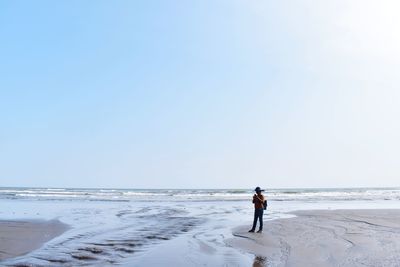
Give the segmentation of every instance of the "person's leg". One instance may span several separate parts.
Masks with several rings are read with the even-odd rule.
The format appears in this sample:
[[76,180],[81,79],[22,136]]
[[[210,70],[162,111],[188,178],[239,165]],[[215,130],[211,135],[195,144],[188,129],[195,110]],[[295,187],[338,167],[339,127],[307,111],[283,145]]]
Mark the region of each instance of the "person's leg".
[[263,229],[263,214],[264,210],[262,209],[260,209],[259,212],[259,220],[260,224],[259,231],[261,232]]
[[254,232],[255,230],[258,218],[258,212],[256,208],[254,211],[254,216],[253,225],[250,231],[248,232]]

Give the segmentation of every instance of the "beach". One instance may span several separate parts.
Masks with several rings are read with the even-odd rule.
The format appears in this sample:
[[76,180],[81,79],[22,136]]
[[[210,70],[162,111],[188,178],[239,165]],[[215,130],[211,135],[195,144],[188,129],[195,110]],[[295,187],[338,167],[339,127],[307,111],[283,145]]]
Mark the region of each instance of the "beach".
[[[400,210],[311,210],[292,212],[296,217],[267,221],[263,233],[248,233],[248,224],[231,229],[233,237],[225,239],[227,248],[231,247],[254,256],[253,262],[237,257],[229,257],[222,245],[217,251],[215,246],[208,245],[202,237],[206,232],[201,231],[196,234],[182,237],[160,246],[157,250],[150,251],[130,263],[139,266],[156,266],[163,263],[172,264],[176,266],[199,266],[205,264],[209,266],[222,266],[227,263],[231,266],[367,266],[400,266],[400,241]],[[61,234],[69,228],[55,219],[54,221],[0,221],[0,260],[11,258],[26,254],[41,247],[44,243]],[[218,238],[216,232],[210,229],[208,239]],[[85,251],[94,254],[101,254],[101,250],[92,248]],[[68,262],[52,260],[53,263],[64,264],[68,265]],[[189,244],[191,249],[184,249]]]
[[264,232],[260,234],[247,232],[251,226],[254,208],[251,202],[252,190],[146,190],[76,189],[0,189],[0,247],[1,255],[0,266],[175,266],[400,266],[397,258],[399,254],[400,189],[272,190],[265,192],[270,204],[264,216]]
[[7,221],[0,221],[0,261],[8,258],[12,258],[26,254],[36,249],[40,248],[43,244],[60,235],[68,229],[68,226],[57,220],[43,221],[39,220],[31,221],[13,221],[9,220]]
[[286,219],[280,219],[268,222],[262,234],[247,233],[248,227],[244,226],[236,228],[233,232],[234,237],[227,242],[231,245],[258,256],[255,261],[255,266],[383,266],[400,266],[400,210],[320,210],[318,211],[303,211],[293,212],[297,217]]

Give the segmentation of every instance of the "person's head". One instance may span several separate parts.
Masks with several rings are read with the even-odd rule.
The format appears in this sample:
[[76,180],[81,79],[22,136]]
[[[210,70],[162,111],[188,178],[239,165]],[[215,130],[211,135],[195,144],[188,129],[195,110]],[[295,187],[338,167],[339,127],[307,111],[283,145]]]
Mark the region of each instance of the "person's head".
[[261,190],[261,188],[257,186],[255,189],[255,192],[258,194],[262,194],[260,193],[264,190]]

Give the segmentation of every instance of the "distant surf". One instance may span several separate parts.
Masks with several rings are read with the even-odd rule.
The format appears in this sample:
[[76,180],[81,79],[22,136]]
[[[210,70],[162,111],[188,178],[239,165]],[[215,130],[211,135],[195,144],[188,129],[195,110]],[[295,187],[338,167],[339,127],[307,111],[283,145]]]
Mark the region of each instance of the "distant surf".
[[[101,189],[59,188],[14,188],[0,187],[0,199],[17,199],[40,200],[58,200],[62,201],[75,200],[102,201],[206,201],[234,201],[247,200],[252,191],[251,189]],[[309,189],[268,189],[264,192],[271,200],[280,201],[305,201],[358,200],[372,201],[377,200],[400,200],[400,188],[311,188]]]

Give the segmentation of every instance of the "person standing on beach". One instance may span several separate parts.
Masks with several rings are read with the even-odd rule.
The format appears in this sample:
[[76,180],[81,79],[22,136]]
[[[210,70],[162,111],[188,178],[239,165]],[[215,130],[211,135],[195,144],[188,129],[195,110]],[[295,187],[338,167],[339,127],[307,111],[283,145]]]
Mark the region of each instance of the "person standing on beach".
[[263,219],[264,205],[264,201],[265,199],[261,192],[265,190],[261,190],[260,187],[256,187],[255,192],[257,193],[253,195],[253,201],[255,210],[254,212],[254,216],[253,227],[247,232],[254,232],[257,224],[257,220],[259,220],[260,225],[258,230],[257,233],[261,233],[263,228]]

